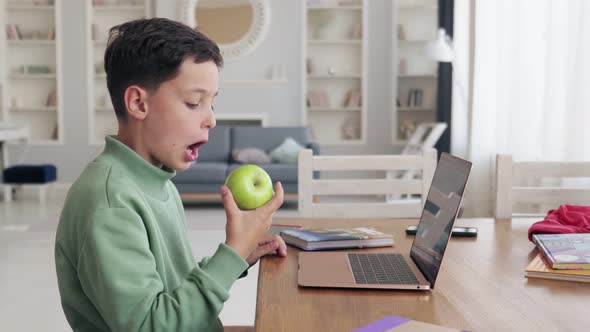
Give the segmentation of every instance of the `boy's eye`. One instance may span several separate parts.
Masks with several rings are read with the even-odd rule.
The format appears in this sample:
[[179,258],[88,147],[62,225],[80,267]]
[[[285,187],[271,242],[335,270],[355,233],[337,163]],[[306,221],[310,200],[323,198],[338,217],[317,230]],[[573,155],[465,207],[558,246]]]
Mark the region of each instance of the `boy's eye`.
[[211,106],[211,110],[214,111],[215,111],[215,108],[212,104]]
[[199,103],[195,104],[186,102],[184,103],[186,104],[188,108],[193,109],[194,109],[198,108],[200,104]]

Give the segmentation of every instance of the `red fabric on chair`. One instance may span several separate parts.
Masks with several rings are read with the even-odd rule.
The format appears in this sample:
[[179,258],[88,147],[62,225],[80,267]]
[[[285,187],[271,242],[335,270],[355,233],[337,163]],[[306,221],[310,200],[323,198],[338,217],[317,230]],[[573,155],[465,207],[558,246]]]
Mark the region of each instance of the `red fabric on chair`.
[[528,235],[529,240],[532,242],[532,235],[540,233],[560,234],[561,233],[590,233],[590,206],[561,205],[557,210],[550,210],[544,220],[535,223],[529,228]]

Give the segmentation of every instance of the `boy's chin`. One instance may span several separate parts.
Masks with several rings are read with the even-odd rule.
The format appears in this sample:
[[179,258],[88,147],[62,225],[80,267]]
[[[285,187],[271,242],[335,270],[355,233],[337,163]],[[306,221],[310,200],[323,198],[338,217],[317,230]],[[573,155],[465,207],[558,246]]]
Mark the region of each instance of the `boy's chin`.
[[171,168],[178,172],[181,172],[186,170],[191,167],[194,163],[194,161],[192,162],[182,162],[178,164]]

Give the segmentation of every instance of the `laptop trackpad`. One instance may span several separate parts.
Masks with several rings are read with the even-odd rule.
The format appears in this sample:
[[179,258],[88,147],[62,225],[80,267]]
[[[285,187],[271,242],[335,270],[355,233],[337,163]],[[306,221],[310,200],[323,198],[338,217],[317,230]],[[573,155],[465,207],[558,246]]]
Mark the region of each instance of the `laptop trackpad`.
[[343,252],[299,252],[299,259],[298,284],[302,286],[327,287],[354,287],[355,281],[349,266],[347,253]]

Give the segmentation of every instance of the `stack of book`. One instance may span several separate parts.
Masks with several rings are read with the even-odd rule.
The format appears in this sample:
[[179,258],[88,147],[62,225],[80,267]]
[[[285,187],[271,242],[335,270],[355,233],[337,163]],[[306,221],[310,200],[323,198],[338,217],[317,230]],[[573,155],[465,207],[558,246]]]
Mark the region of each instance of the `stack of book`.
[[355,248],[393,246],[394,244],[393,236],[373,229],[359,227],[350,229],[336,228],[314,229],[285,229],[280,231],[280,235],[286,243],[304,250],[321,250],[332,249]]
[[540,252],[533,260],[526,269],[525,273],[526,277],[551,279],[584,282],[590,282],[590,233],[582,234],[537,234],[533,235],[533,240]]

